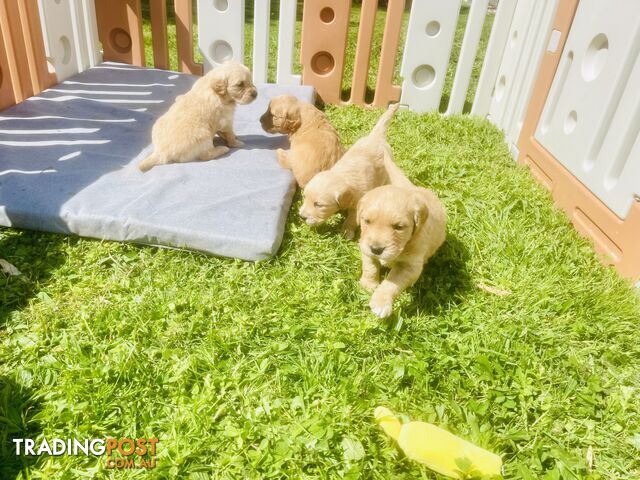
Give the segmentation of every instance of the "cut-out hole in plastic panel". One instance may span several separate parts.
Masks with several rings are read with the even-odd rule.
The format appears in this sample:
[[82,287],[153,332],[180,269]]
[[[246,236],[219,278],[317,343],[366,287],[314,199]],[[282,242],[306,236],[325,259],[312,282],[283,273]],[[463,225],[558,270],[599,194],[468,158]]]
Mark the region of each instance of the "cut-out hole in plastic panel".
[[312,58],[311,63],[311,67],[314,72],[319,75],[326,75],[330,74],[333,70],[335,66],[335,61],[333,57],[330,53],[323,51],[315,54]]
[[230,44],[223,40],[218,40],[211,46],[210,50],[210,54],[213,59],[218,63],[223,63],[228,60],[232,59],[233,55],[233,50]]
[[569,113],[566,118],[564,124],[564,130],[565,134],[569,135],[570,134],[574,131],[577,123],[577,113],[575,110],[570,112]]
[[438,35],[440,31],[441,27],[439,22],[434,20],[434,21],[429,22],[426,27],[426,32],[429,37],[434,37]]
[[326,7],[321,10],[320,14],[320,18],[322,22],[327,24],[331,23],[334,19],[335,17],[335,13],[333,9],[329,7]]
[[604,68],[608,54],[609,44],[607,36],[601,33],[596,35],[590,43],[585,53],[581,67],[582,76],[587,83],[597,78]]
[[62,53],[62,57],[61,62],[62,60],[63,65],[68,65],[71,59],[71,45],[68,38],[65,36],[61,36],[59,40],[61,45]]
[[228,4],[228,0],[214,0],[213,2],[215,7],[218,11],[223,12],[227,10],[229,5]]
[[131,37],[128,32],[121,28],[114,28],[110,33],[109,38],[112,48],[118,52],[122,54],[128,53],[131,49],[132,45],[132,41]]
[[412,78],[413,82],[415,86],[422,89],[426,89],[430,87],[434,82],[436,78],[436,73],[434,69],[431,65],[423,65],[416,68],[413,73]]

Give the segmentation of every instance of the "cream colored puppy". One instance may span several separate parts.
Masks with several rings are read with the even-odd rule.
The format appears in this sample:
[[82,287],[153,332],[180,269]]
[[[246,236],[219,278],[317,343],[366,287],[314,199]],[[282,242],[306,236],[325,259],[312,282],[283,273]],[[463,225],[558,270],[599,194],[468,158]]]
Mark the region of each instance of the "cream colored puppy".
[[394,104],[382,115],[369,135],[358,140],[331,169],[319,173],[310,180],[304,190],[304,199],[299,214],[310,225],[319,225],[339,211],[346,211],[346,218],[342,228],[345,236],[350,239],[354,237],[357,224],[357,204],[361,197],[370,190],[376,187],[390,183],[393,176],[401,175],[406,179],[394,162],[391,149],[386,139],[386,130],[399,104]]
[[344,149],[335,128],[330,124],[325,114],[310,103],[300,100],[291,95],[283,95],[272,98],[266,111],[261,117],[260,121],[263,129],[269,133],[280,133],[289,135],[290,150],[277,149],[278,161],[282,167],[291,170],[298,184],[302,189],[318,173],[332,167],[344,155]]
[[[393,185],[387,185],[373,189],[363,196],[358,207],[358,219],[361,229],[360,246],[362,262],[362,273],[360,284],[366,289],[373,292],[370,304],[372,312],[380,318],[386,318],[392,313],[394,300],[401,292],[415,283],[421,274],[423,266],[444,242],[446,235],[446,212],[441,202],[433,191],[418,187],[406,188]],[[381,266],[391,268],[387,276],[380,284]]]
[[143,173],[157,165],[213,159],[227,152],[229,148],[225,146],[214,146],[213,139],[217,133],[224,139],[229,147],[242,147],[244,144],[236,138],[233,129],[233,119],[236,104],[246,104],[252,102],[257,96],[257,91],[252,81],[249,69],[238,62],[230,61],[215,68],[196,81],[190,91],[178,97],[169,110],[156,121],[152,129],[152,140],[155,152],[137,165]]

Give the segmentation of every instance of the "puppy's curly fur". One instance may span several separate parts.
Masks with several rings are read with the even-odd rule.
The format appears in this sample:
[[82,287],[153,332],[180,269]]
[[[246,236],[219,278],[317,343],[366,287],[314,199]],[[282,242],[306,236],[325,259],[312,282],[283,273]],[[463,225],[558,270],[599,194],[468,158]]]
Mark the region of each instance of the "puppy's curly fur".
[[278,161],[282,167],[291,170],[298,184],[302,189],[318,173],[332,167],[344,155],[344,149],[335,129],[330,123],[325,114],[312,105],[291,95],[283,95],[272,98],[267,109],[260,119],[262,127],[267,133],[280,133],[289,135],[290,150],[277,149]]
[[257,96],[257,91],[252,81],[250,69],[237,62],[229,61],[211,71],[196,81],[190,91],[183,95],[177,97],[175,102],[166,113],[157,120],[152,129],[152,140],[155,152],[138,164],[138,168],[144,172],[157,165],[198,160],[210,160],[227,152],[229,148],[225,146],[214,146],[213,137],[218,133],[226,142],[229,147],[242,147],[243,143],[238,141],[233,130],[233,117],[236,104],[246,104],[252,102]]
[[[405,188],[394,185],[386,185],[374,189],[365,194],[360,201],[358,208],[358,222],[361,228],[361,235],[359,243],[362,261],[362,275],[360,281],[362,286],[373,293],[370,303],[371,310],[380,318],[388,317],[392,313],[394,300],[401,292],[415,283],[423,270],[423,266],[444,242],[446,235],[446,213],[444,207],[434,192],[420,187]],[[380,283],[380,267],[389,267],[390,271],[385,279]]]
[[346,211],[346,217],[343,227],[344,235],[350,239],[355,236],[356,222],[356,207],[361,197],[371,189],[388,183],[411,184],[394,162],[391,149],[386,139],[386,130],[399,104],[394,104],[382,115],[369,135],[358,140],[331,169],[319,173],[309,181],[304,190],[304,200],[299,212],[308,224],[315,225],[322,223],[339,211]]

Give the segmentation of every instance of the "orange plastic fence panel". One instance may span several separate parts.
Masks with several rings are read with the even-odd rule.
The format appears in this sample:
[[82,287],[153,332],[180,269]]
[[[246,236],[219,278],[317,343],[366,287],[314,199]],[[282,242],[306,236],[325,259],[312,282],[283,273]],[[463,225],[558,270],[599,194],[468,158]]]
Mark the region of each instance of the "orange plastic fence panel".
[[396,102],[400,99],[401,91],[401,87],[393,84],[393,73],[396,61],[405,4],[405,0],[390,0],[387,7],[385,26],[383,40],[381,60],[379,66],[373,104],[374,106],[385,107],[391,102]]
[[58,82],[54,73],[49,72],[44,46],[44,42],[39,15],[37,0],[20,0],[19,5],[21,24],[22,30],[24,34],[24,39],[30,73],[31,82],[34,93],[38,93]]
[[38,93],[55,82],[55,75],[49,73],[45,56],[43,39],[40,27],[40,21],[36,0],[3,0],[0,4],[0,108],[4,108]]
[[640,202],[635,202],[624,221],[618,217],[573,175],[548,151],[538,142],[534,136],[556,72],[571,24],[578,4],[578,0],[560,0],[552,29],[562,32],[558,47],[553,52],[545,51],[541,63],[518,143],[519,153],[519,161],[528,165],[531,169],[532,173],[552,194],[556,204],[566,211],[577,230],[592,240],[595,248],[605,263],[614,265],[622,276],[636,280],[640,279]]
[[341,103],[341,87],[344,70],[344,59],[346,51],[347,33],[352,0],[315,0],[304,2],[301,48],[301,61],[303,69],[303,83],[311,85],[315,87],[319,95],[325,102],[334,103]]
[[193,20],[192,4],[191,0],[175,0],[176,38],[178,54],[178,60],[179,70],[183,72],[198,75],[203,75],[203,65],[195,62],[193,52]]
[[156,68],[167,69],[169,68],[168,41],[167,34],[167,17],[166,0],[150,0],[150,11],[152,35],[153,55],[154,65]]
[[5,48],[5,28],[4,23],[2,20],[2,5],[0,5],[0,110],[16,103],[16,99],[13,86],[10,70],[8,54]]
[[122,62],[145,67],[145,59],[141,20],[141,9],[140,0],[95,0],[96,14],[98,29],[98,35],[103,47],[103,60]]
[[372,44],[378,0],[364,0],[362,4],[360,21],[357,40],[357,46],[355,58],[351,93],[349,103],[352,104],[363,105],[365,102],[365,98],[370,61]]
[[25,61],[27,53],[23,38],[24,33],[22,29],[19,6],[17,0],[4,0],[0,6],[0,25],[2,32],[9,63],[9,69],[15,96],[17,102],[20,102],[34,94],[28,63]]

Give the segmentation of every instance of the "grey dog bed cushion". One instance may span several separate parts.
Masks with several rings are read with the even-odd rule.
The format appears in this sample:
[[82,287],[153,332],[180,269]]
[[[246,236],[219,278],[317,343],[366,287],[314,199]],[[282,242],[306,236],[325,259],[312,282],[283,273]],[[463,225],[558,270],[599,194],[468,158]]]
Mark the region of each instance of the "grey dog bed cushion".
[[275,149],[288,146],[286,137],[266,134],[260,127],[259,116],[264,112],[271,97],[287,93],[313,103],[315,95],[311,86],[260,85],[257,101],[237,108],[234,122],[237,135],[246,145],[212,161],[159,166],[144,174],[138,171],[135,165],[151,151],[150,132],[155,119],[166,111],[176,97],[190,88],[197,77],[167,71],[106,62],[73,77],[15,106],[0,112],[0,225],[120,241],[126,241],[190,249],[248,260],[260,260],[276,253],[282,240],[284,226],[295,188],[295,182],[290,172],[278,167]]

